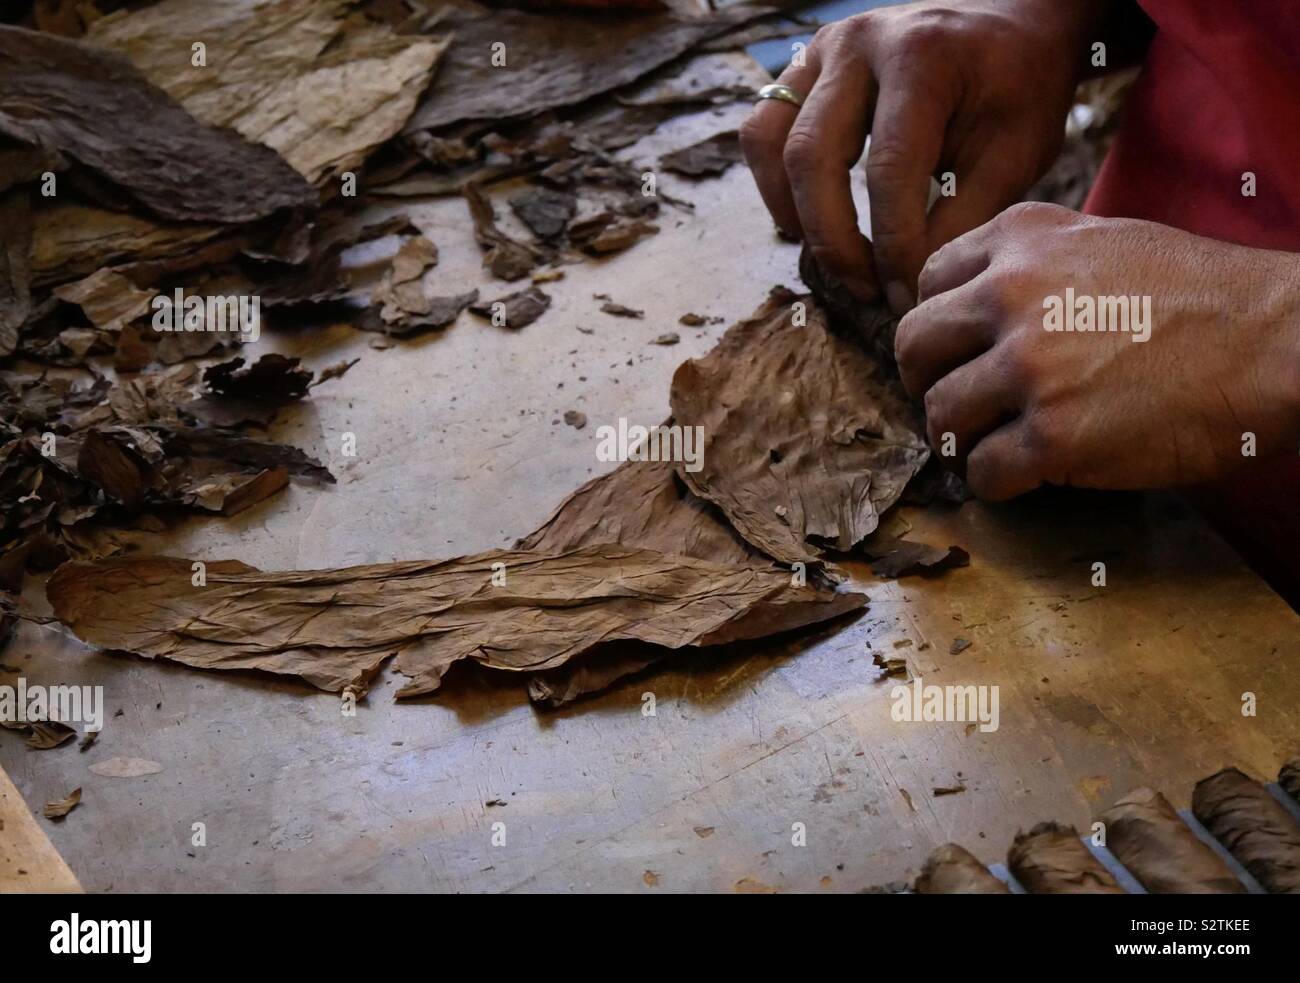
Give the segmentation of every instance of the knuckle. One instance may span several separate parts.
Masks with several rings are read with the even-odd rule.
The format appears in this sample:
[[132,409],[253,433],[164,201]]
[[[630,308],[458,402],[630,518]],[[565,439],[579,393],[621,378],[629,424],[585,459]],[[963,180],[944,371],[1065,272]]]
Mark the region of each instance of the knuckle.
[[1059,447],[1061,434],[1052,414],[1041,408],[1035,408],[1025,414],[1023,424],[1023,442],[1022,451],[1026,458],[1026,464],[1037,470],[1042,470],[1046,462],[1053,459]]
[[819,165],[819,142],[816,136],[806,128],[795,127],[789,134],[783,147],[782,158],[787,174],[793,182],[810,175],[816,171]]
[[976,448],[969,457],[966,463],[965,480],[972,493],[982,500],[995,500],[1001,496],[997,483],[999,475],[1006,471],[1003,462],[999,461],[994,453],[982,446]]
[[779,148],[773,137],[773,129],[763,123],[762,117],[756,112],[752,112],[743,122],[739,131],[739,139],[742,153],[748,163],[770,156]]
[[907,148],[899,141],[877,137],[872,139],[864,167],[869,187],[880,189],[895,186],[907,178],[906,166],[910,158]]
[[1019,335],[1010,335],[1003,342],[1002,360],[1011,378],[1023,389],[1032,389],[1040,374],[1040,362],[1034,346],[1028,343]]
[[918,297],[924,299],[933,295],[940,280],[941,271],[952,254],[951,244],[945,244],[928,257],[922,267],[918,280]]
[[969,15],[963,11],[942,7],[906,11],[898,20],[889,44],[895,55],[909,58],[933,56],[948,46],[952,39],[963,32],[970,19]]
[[934,385],[926,392],[923,401],[929,431],[932,440],[951,428],[948,426],[950,414],[950,402],[943,393],[941,385]]
[[1004,263],[994,262],[975,281],[975,303],[983,310],[993,323],[1003,326],[1002,330],[1006,331],[1010,321],[1009,315],[1015,306],[1015,299],[1023,289],[1023,273]]
[[1058,205],[1046,202],[1027,201],[1014,204],[1005,209],[999,216],[1000,220],[1008,224],[1044,224],[1060,220],[1064,216],[1074,215],[1070,210]]
[[911,312],[899,322],[895,333],[894,346],[895,359],[904,377],[905,384],[908,373],[912,367],[917,353],[916,332],[916,322]]
[[823,56],[829,56],[833,59],[845,48],[846,37],[850,32],[849,21],[839,21],[821,26],[814,34],[810,48]]

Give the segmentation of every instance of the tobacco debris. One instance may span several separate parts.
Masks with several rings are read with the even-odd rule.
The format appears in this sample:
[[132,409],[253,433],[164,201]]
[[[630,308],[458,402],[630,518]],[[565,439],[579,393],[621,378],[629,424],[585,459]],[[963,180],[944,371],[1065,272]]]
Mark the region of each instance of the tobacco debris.
[[81,803],[82,791],[80,787],[73,790],[65,799],[45,803],[43,810],[43,816],[53,821],[60,821]]
[[564,233],[577,208],[577,199],[572,193],[542,188],[529,188],[513,194],[508,200],[510,207],[525,225],[538,237],[545,240],[554,239]]
[[610,301],[606,301],[600,308],[602,312],[609,314],[613,316],[639,319],[644,317],[644,311],[634,309],[618,303]]
[[716,134],[697,143],[665,155],[659,159],[660,166],[672,172],[694,178],[721,176],[731,165],[742,162],[738,130]]
[[464,186],[463,193],[469,207],[477,241],[484,251],[483,266],[495,276],[508,281],[518,280],[532,273],[535,267],[547,258],[544,253],[527,244],[518,241],[501,232],[497,226],[495,210],[486,195],[478,185],[470,183]]
[[861,545],[860,552],[872,561],[871,570],[877,576],[892,579],[915,575],[934,576],[947,570],[969,565],[970,557],[964,549],[954,546],[943,548],[885,535],[877,531]]
[[469,304],[469,311],[475,315],[487,319],[492,320],[494,324],[516,330],[529,325],[544,313],[550,307],[551,297],[536,287],[532,286],[524,290],[509,294],[491,301]]

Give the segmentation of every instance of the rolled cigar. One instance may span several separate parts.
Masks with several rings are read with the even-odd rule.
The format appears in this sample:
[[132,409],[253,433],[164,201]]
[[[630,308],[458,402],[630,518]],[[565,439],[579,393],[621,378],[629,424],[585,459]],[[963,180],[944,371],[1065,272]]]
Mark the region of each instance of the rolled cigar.
[[1106,845],[1115,856],[1151,894],[1193,894],[1246,893],[1246,889],[1223,860],[1186,825],[1161,793],[1145,787],[1130,792],[1099,817],[1105,825]]
[[1300,803],[1300,756],[1297,756],[1282,766],[1278,778],[1280,786],[1296,801]]
[[1127,893],[1080,840],[1074,828],[1046,821],[1033,827],[1028,834],[1019,833],[1008,853],[1008,863],[1015,876],[1031,894],[1123,894]]
[[1264,787],[1235,768],[1228,768],[1198,783],[1194,789],[1192,805],[1195,816],[1270,893],[1300,893],[1300,827]]
[[915,892],[919,894],[1010,894],[1009,889],[969,852],[957,844],[949,843],[939,847],[930,854],[915,884]]

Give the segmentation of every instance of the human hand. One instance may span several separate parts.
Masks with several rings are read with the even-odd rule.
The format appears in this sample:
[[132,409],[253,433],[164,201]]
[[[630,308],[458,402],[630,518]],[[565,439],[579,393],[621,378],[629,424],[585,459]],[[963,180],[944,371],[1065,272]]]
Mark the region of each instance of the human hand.
[[[977,0],[961,3],[933,0],[870,11],[821,28],[805,53],[804,64],[789,67],[779,79],[805,98],[802,108],[778,101],[760,101],[741,130],[741,144],[765,204],[783,234],[805,240],[823,274],[843,283],[863,304],[877,299],[882,285],[890,305],[900,314],[911,306],[920,269],[934,249],[991,218],[1019,198],[1048,168],[1062,145],[1065,118],[1086,62],[1088,43],[1114,5],[1113,0]],[[872,140],[866,167],[873,239],[869,242],[860,232],[850,186],[850,169],[860,159],[868,132]],[[932,174],[954,173],[957,193],[939,199],[927,217]]]
[[[1260,458],[1295,450],[1300,439],[1300,255],[1229,245],[1150,222],[1089,217],[1051,204],[1021,204],[940,249],[926,263],[920,278],[920,302],[899,324],[894,348],[904,385],[915,398],[924,395],[930,438],[941,459],[963,473],[973,492],[986,499],[1008,499],[1045,483],[1107,489],[1132,489],[1193,484],[1221,476],[1247,462],[1247,448]],[[1123,297],[1125,305],[1095,304],[1094,325],[1127,309],[1128,331],[1047,330],[1050,325],[1078,327],[1087,298]]]

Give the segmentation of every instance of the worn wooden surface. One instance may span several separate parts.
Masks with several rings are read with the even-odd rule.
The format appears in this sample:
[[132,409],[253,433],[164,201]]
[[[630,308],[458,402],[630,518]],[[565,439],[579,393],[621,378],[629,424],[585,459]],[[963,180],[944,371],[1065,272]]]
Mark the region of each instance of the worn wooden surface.
[[7,775],[0,768],[0,894],[36,892],[79,892],[81,887],[72,873]]
[[[25,627],[5,658],[34,681],[103,685],[108,722],[95,748],[30,752],[16,735],[0,731],[0,763],[33,805],[84,786],[83,804],[58,827],[38,819],[88,890],[843,891],[913,875],[934,844],[957,839],[986,861],[1000,861],[1015,832],[1049,817],[1081,824],[1137,783],[1155,784],[1182,808],[1196,780],[1230,762],[1266,778],[1300,742],[1300,620],[1198,521],[1168,497],[1056,495],[996,508],[907,511],[916,539],[968,548],[973,564],[933,580],[876,581],[864,567],[853,568],[872,597],[868,613],[802,640],[688,657],[562,712],[537,713],[517,685],[460,673],[435,700],[394,705],[398,681],[386,675],[353,718],[341,714],[338,698],[252,675],[224,675],[94,653],[52,629]],[[734,167],[724,178],[693,185],[663,177],[664,189],[694,201],[695,213],[664,209],[661,234],[611,261],[570,267],[543,319],[515,334],[466,316],[444,333],[379,352],[346,326],[266,340],[317,367],[360,355],[348,376],[320,387],[274,431],[319,453],[341,478],[333,489],[295,488],[229,522],[199,522],[145,543],[148,549],[284,569],[453,555],[506,544],[537,526],[569,491],[597,472],[595,428],[623,417],[645,425],[663,419],[673,367],[711,347],[723,328],[679,328],[685,311],[736,319],[755,309],[773,283],[795,284],[796,247],[778,243],[746,172]],[[959,722],[894,722],[891,687],[872,664],[871,650],[906,659],[926,683],[998,686],[1000,727],[988,734]],[[464,203],[448,199],[412,213],[443,252],[429,287],[447,294],[481,278]],[[670,125],[629,152],[644,162],[743,118],[742,105]],[[113,756],[149,758],[163,770],[134,780],[100,777],[87,767]],[[647,312],[643,321],[602,315],[593,292]],[[588,414],[584,431],[559,422],[567,408]],[[1091,586],[1092,562],[1107,563],[1107,587]],[[682,334],[676,347],[647,344],[669,329]],[[357,457],[340,456],[342,434],[356,434]],[[1246,692],[1257,695],[1258,715],[1241,715]],[[485,284],[489,299],[514,288]],[[973,644],[949,655],[956,636]]]

